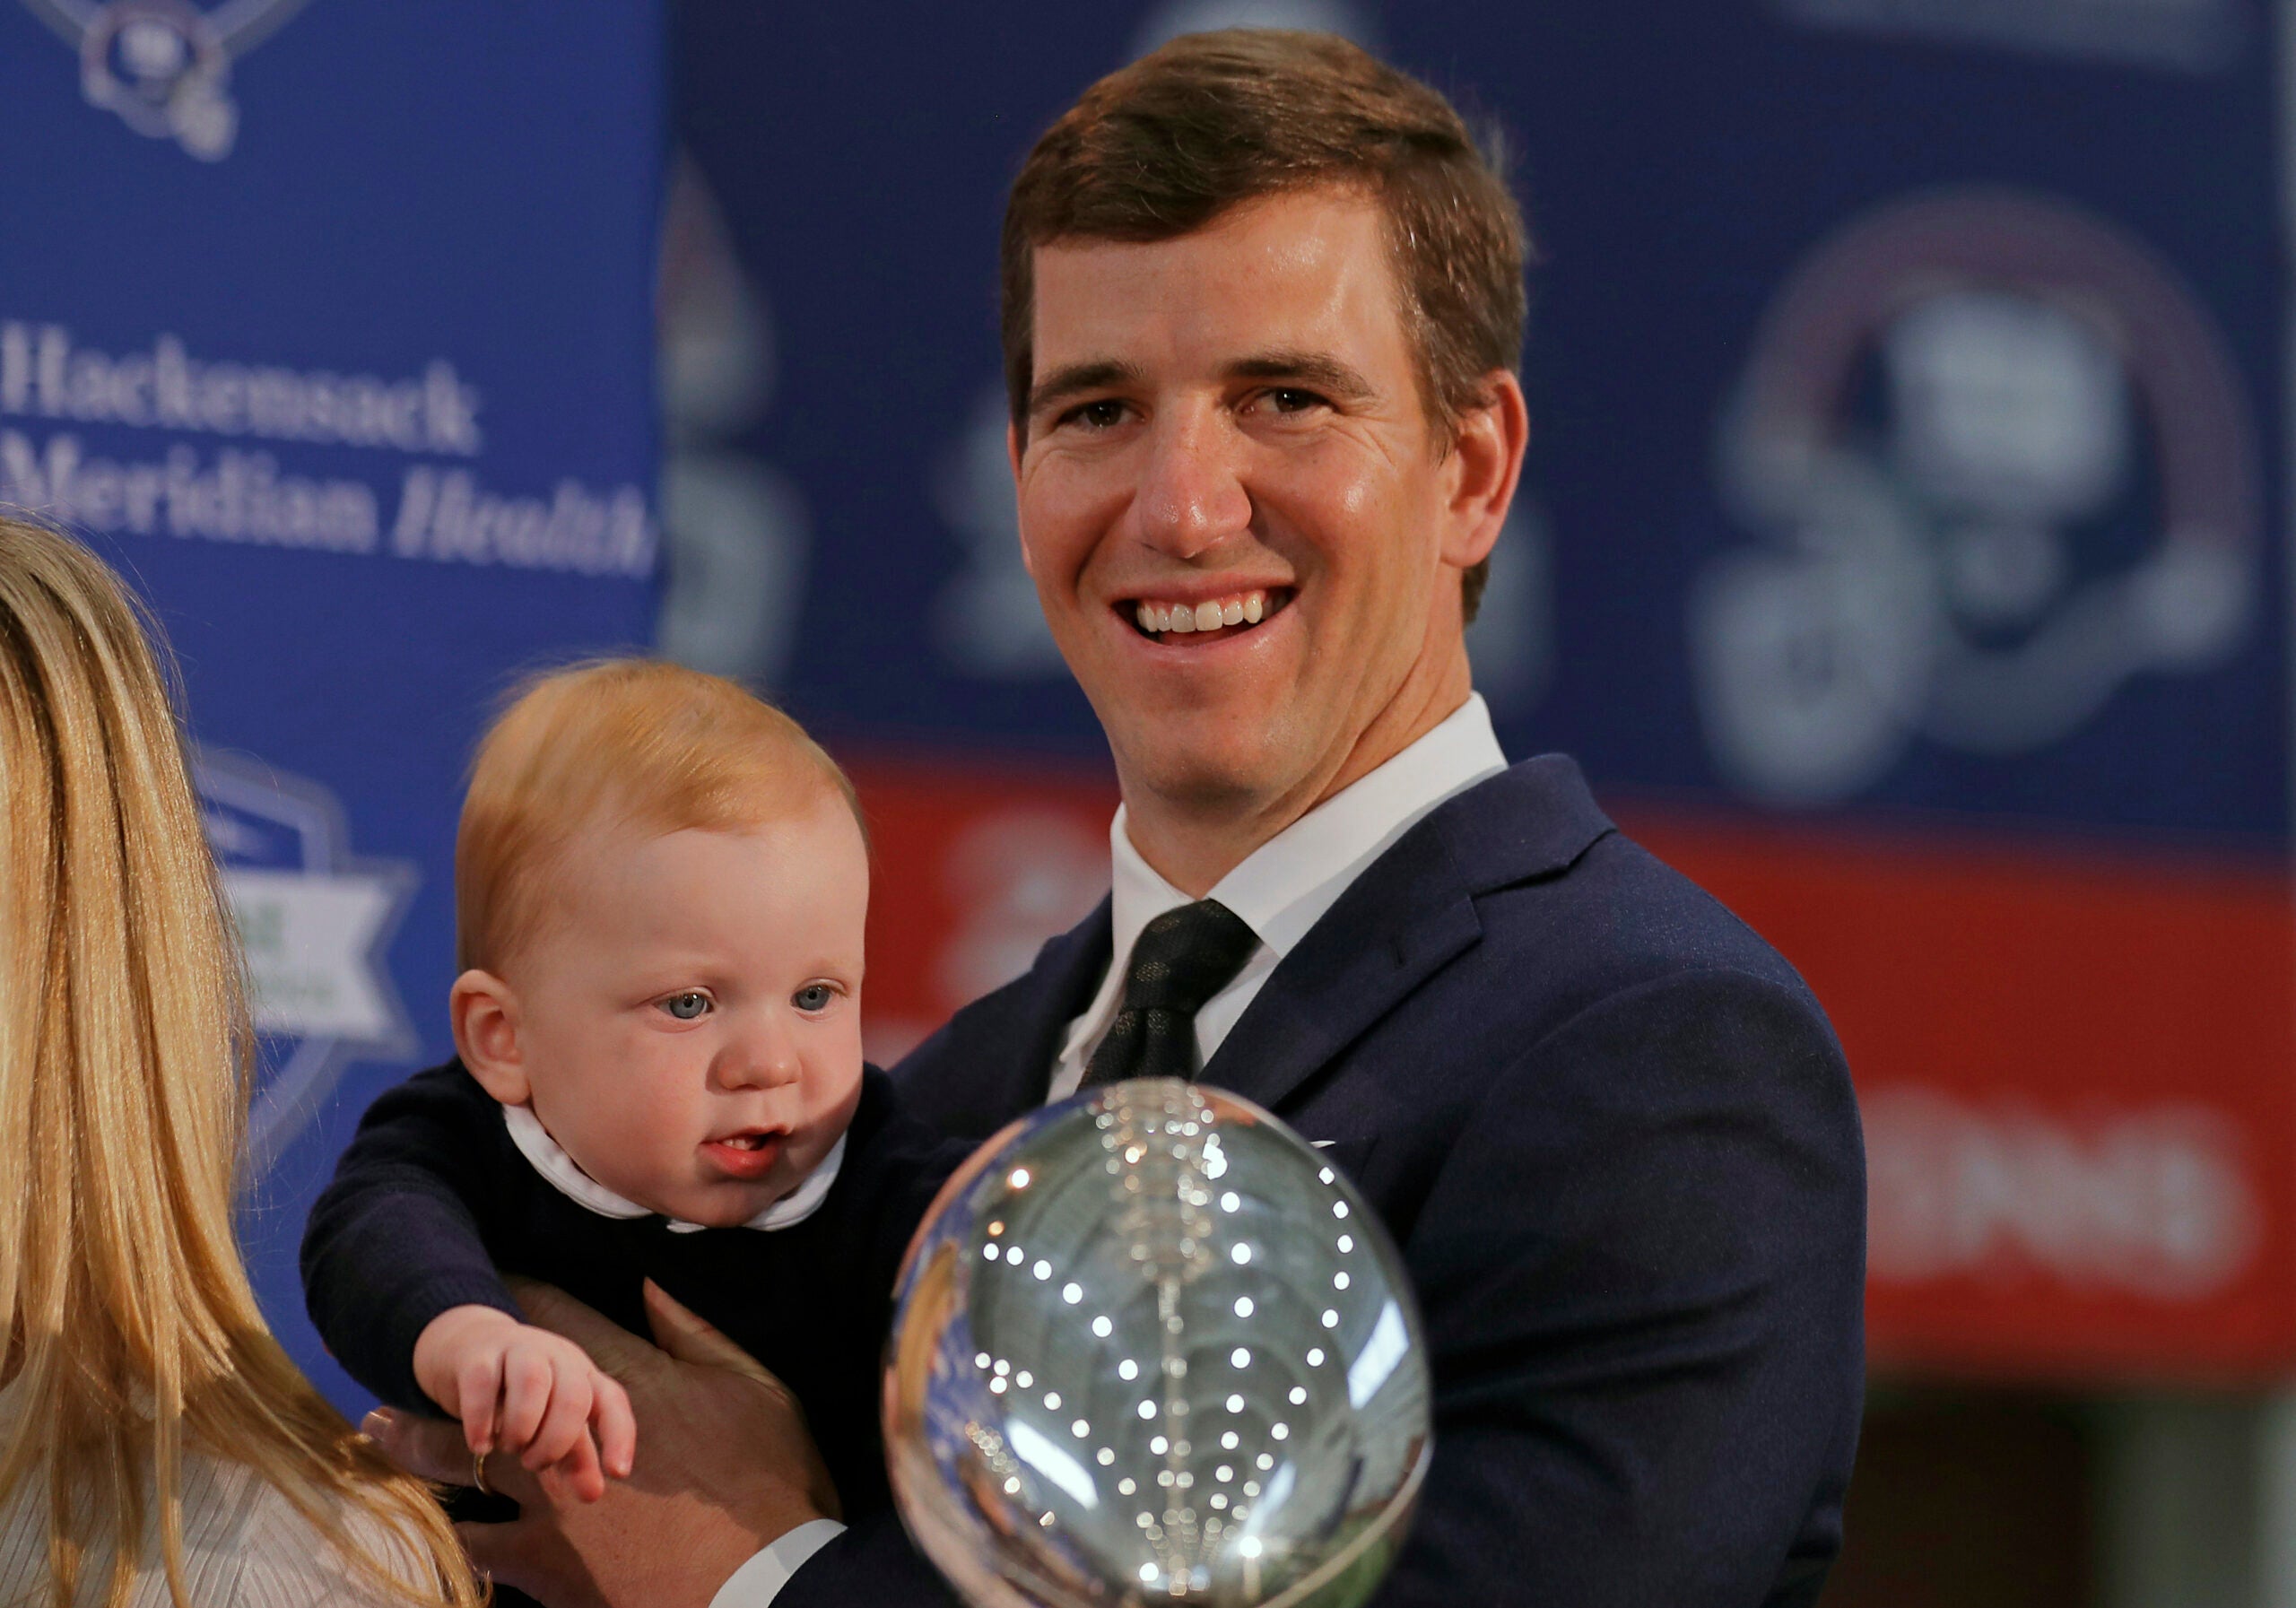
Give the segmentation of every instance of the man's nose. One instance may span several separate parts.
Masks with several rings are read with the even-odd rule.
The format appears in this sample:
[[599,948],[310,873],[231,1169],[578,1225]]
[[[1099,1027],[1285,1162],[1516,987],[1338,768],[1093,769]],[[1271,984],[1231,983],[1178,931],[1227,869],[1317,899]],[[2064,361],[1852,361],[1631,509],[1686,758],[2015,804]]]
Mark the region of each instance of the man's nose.
[[1244,486],[1239,453],[1241,444],[1217,407],[1168,409],[1152,427],[1133,510],[1140,540],[1159,551],[1185,562],[1249,528],[1252,504]]
[[766,1012],[743,1025],[743,1030],[727,1039],[716,1060],[712,1073],[719,1085],[730,1089],[772,1088],[796,1082],[802,1073],[802,1062],[794,1035],[777,1012]]

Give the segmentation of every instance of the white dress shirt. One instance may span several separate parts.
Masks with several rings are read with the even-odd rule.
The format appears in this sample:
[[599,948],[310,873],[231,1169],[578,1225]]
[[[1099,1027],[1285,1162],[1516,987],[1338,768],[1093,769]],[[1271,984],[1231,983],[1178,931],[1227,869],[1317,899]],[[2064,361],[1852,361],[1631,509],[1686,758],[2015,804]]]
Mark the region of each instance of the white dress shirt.
[[[1232,982],[1205,1003],[1195,1017],[1199,1065],[1206,1064],[1280,962],[1362,873],[1413,826],[1441,803],[1507,768],[1483,698],[1472,693],[1457,710],[1386,762],[1307,813],[1231,870],[1207,894],[1249,926],[1261,943]],[[1118,1011],[1131,951],[1143,930],[1159,915],[1194,901],[1147,865],[1129,839],[1126,810],[1120,805],[1111,826],[1113,960],[1091,1004],[1072,1023],[1053,1073],[1048,1097],[1055,1100],[1074,1092]]]
[[[1292,822],[1227,874],[1208,893],[1246,923],[1261,942],[1236,978],[1199,1009],[1195,1021],[1200,1064],[1208,1061],[1277,966],[1364,871],[1420,820],[1447,800],[1507,768],[1484,700],[1472,692],[1460,708],[1396,755]],[[1147,924],[1166,911],[1194,901],[1148,865],[1129,839],[1126,810],[1120,805],[1112,822],[1112,962],[1091,1004],[1071,1024],[1052,1073],[1048,1098],[1057,1100],[1077,1090],[1090,1058],[1117,1015],[1132,948]],[[792,1531],[750,1560],[713,1597],[710,1608],[767,1608],[799,1565],[843,1528],[819,1519]]]

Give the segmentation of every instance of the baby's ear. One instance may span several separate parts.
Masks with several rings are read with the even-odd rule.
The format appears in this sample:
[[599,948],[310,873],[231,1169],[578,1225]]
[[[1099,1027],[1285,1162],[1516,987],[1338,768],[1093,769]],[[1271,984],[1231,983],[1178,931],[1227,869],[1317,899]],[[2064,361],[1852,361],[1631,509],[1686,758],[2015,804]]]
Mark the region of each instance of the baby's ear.
[[506,982],[491,972],[474,969],[461,973],[450,989],[449,1013],[456,1047],[465,1066],[491,1096],[505,1105],[524,1105],[531,1096],[523,1057],[518,1001]]

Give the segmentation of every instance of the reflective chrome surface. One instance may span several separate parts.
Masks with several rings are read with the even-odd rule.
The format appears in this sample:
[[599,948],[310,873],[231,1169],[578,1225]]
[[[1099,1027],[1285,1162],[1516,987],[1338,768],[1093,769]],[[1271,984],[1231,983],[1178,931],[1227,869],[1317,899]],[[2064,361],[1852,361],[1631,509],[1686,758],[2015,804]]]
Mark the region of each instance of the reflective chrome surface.
[[1052,1608],[1176,1602],[1349,1608],[1370,1595],[1400,1542],[1430,1455],[1428,1382],[1417,1312],[1399,1257],[1348,1181],[1288,1128],[1246,1100],[1199,1084],[1144,1080],[1092,1091],[1031,1115],[987,1143],[946,1188],[919,1232],[904,1273],[884,1397],[893,1489],[913,1536],[977,1608]]

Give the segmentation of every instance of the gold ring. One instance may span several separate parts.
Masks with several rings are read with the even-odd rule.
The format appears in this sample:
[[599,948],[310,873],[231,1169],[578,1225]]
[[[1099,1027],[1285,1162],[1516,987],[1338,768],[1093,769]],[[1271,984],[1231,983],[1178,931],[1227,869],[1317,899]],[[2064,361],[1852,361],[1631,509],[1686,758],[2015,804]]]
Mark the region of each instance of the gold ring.
[[485,1474],[485,1465],[488,1453],[474,1454],[473,1471],[473,1484],[479,1492],[491,1496],[497,1495],[488,1484]]

